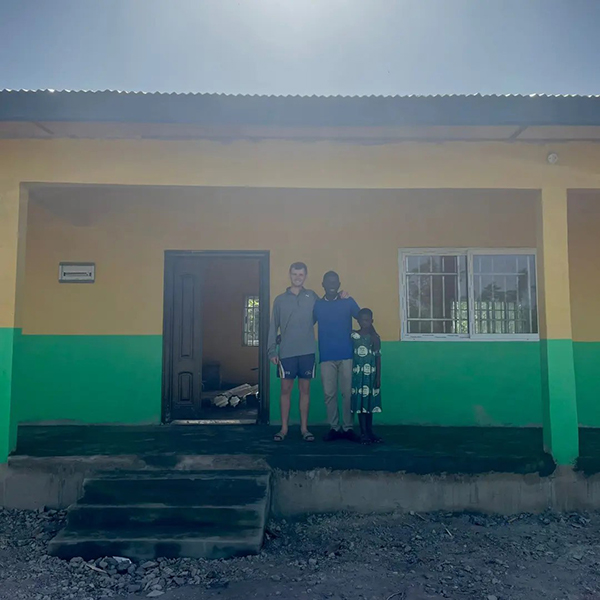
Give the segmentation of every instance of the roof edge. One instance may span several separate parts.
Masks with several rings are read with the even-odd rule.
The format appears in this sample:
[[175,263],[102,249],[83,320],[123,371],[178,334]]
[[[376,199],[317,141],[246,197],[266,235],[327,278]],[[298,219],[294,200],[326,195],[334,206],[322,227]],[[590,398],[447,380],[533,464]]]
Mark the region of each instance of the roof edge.
[[196,93],[130,92],[106,90],[100,91],[0,90],[0,121],[33,121],[182,123],[231,126],[254,125],[280,127],[395,127],[418,126],[482,126],[509,125],[518,127],[535,125],[600,126],[600,96],[512,95],[482,95],[336,96],[285,96]]

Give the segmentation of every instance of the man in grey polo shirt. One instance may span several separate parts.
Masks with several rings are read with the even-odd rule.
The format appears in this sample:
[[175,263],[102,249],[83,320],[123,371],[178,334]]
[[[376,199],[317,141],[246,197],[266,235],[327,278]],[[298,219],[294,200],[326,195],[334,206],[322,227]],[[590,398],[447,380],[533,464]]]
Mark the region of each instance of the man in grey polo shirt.
[[311,443],[315,439],[308,429],[308,420],[310,396],[310,380],[315,376],[315,343],[313,313],[314,305],[318,297],[314,291],[305,289],[304,285],[307,275],[307,267],[305,263],[297,262],[290,266],[289,273],[291,284],[284,293],[276,297],[274,302],[268,340],[268,351],[271,362],[278,366],[278,374],[281,379],[281,430],[275,435],[274,440],[280,442],[287,436],[289,419],[291,394],[295,380],[297,377],[300,393],[300,407],[301,433],[304,440]]

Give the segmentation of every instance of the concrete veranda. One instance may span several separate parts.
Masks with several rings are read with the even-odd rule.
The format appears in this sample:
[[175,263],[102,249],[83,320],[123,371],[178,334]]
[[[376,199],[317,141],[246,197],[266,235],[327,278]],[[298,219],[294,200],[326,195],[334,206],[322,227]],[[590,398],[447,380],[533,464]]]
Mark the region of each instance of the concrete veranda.
[[270,467],[285,470],[329,469],[403,472],[423,475],[440,473],[459,474],[478,474],[492,472],[523,474],[536,473],[545,476],[553,473],[555,465],[550,455],[543,451],[542,430],[535,428],[464,428],[409,426],[382,426],[376,430],[385,440],[385,444],[368,446],[342,441],[327,443],[320,441],[327,428],[316,426],[311,428],[316,437],[315,443],[303,442],[297,429],[291,429],[288,437],[282,444],[271,441],[278,427],[205,425],[196,426],[22,426],[19,431],[18,444],[14,457],[59,458],[63,457],[120,456],[162,457],[166,465],[173,456],[246,455],[264,459]]

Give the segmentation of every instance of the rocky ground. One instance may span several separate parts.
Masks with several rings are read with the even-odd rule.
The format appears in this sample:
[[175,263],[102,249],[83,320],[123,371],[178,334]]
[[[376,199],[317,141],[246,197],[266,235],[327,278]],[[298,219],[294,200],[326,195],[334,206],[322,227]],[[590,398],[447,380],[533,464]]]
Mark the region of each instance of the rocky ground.
[[270,522],[265,548],[259,556],[224,561],[180,560],[161,560],[135,564],[115,556],[87,563],[81,560],[63,561],[46,555],[46,543],[63,524],[65,514],[52,511],[38,513],[0,509],[0,600],[96,600],[100,598],[158,598],[162,600],[278,598],[324,599],[433,600],[448,598],[459,600],[600,600],[600,514],[583,514],[499,517],[448,514],[336,515],[312,517],[298,522]]

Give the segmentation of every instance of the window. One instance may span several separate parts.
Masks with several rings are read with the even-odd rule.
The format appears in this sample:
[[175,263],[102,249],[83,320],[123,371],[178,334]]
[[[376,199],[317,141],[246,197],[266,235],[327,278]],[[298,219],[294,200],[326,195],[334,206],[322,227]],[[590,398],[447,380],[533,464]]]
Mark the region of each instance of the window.
[[243,346],[259,346],[259,296],[246,296],[244,303],[243,334]]
[[535,251],[529,250],[414,250],[400,250],[401,311],[402,339],[538,339]]

